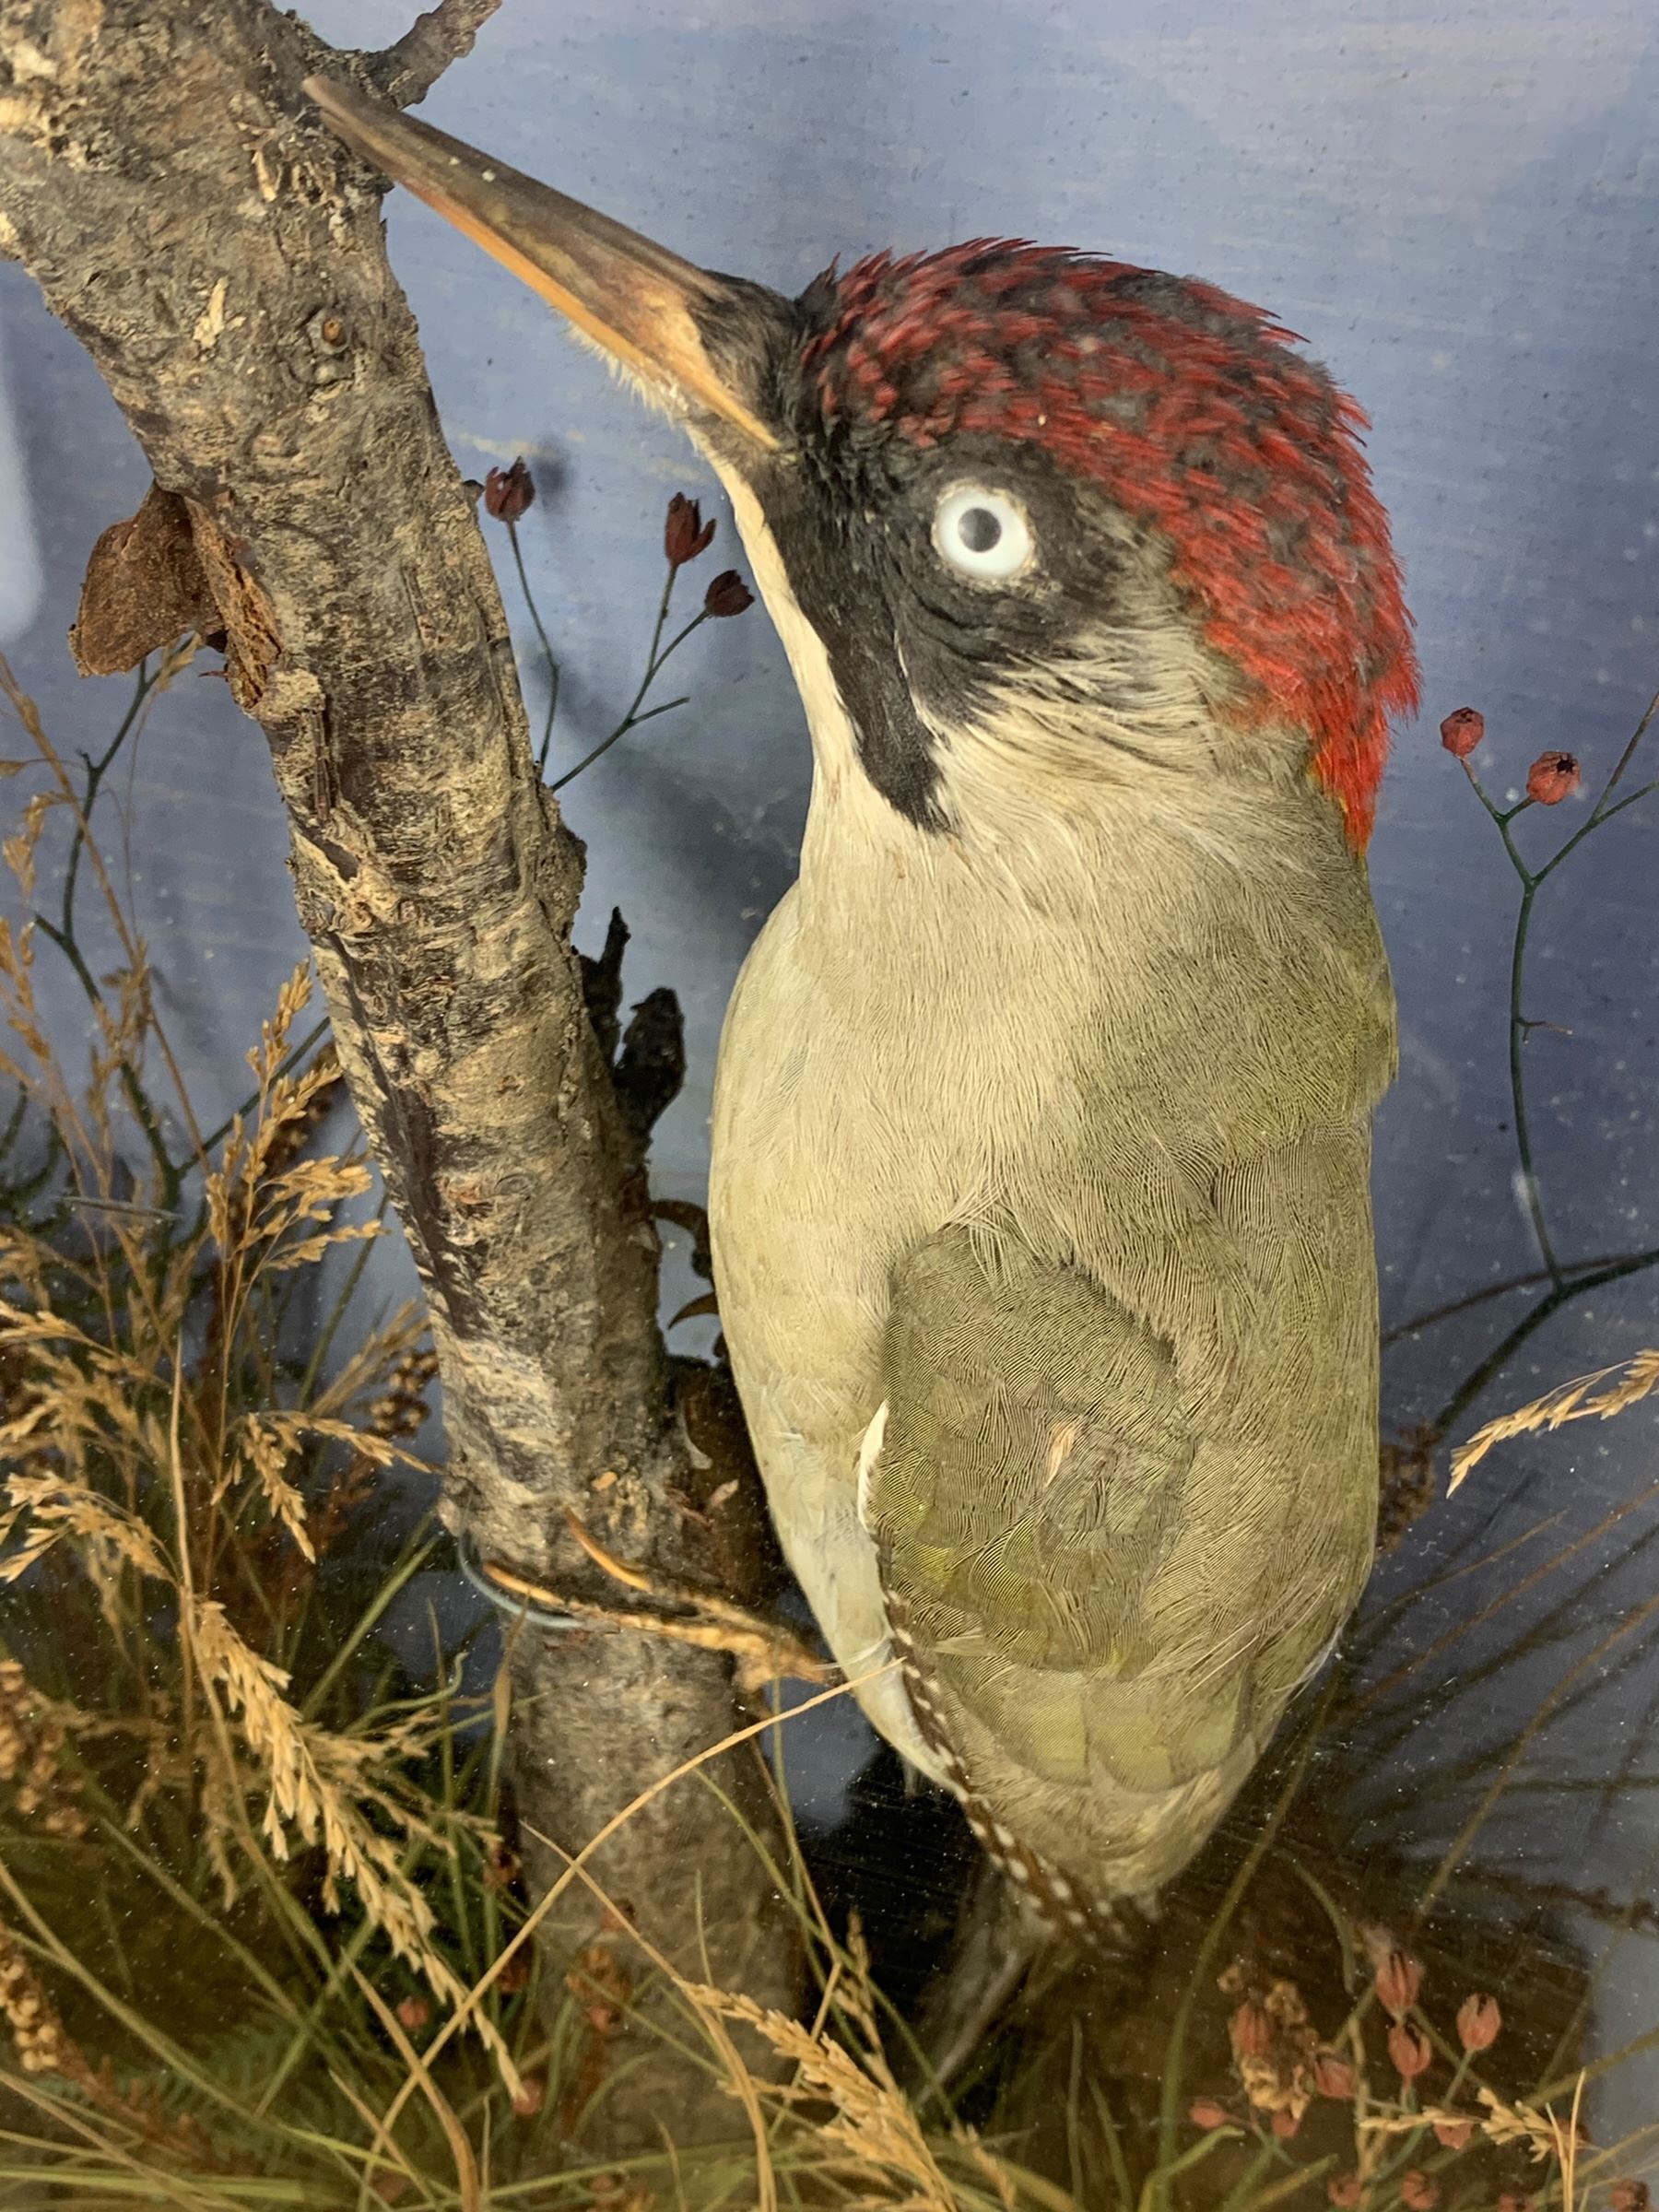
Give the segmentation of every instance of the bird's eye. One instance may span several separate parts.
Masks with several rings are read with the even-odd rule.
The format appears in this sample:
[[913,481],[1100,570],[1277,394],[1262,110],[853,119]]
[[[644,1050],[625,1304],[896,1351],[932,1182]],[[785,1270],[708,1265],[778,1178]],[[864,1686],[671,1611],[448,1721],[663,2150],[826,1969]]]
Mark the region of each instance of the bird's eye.
[[1005,491],[970,483],[945,491],[935,509],[932,532],[935,548],[947,566],[971,580],[992,582],[1007,581],[1023,571],[1034,558],[1034,536],[1024,509]]

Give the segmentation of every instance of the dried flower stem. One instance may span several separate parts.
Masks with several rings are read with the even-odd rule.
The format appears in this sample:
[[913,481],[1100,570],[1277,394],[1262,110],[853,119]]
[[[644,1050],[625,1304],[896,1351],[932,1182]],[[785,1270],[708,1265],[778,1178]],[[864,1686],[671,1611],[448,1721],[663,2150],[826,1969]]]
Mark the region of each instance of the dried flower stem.
[[[23,693],[4,659],[0,657],[0,688],[58,785],[61,798],[71,808],[73,825],[56,923],[37,910],[33,922],[67,959],[108,1041],[114,1043],[114,1025],[102,992],[82,951],[76,932],[76,906],[81,860],[89,852],[133,975],[143,973],[141,950],[131,935],[96,847],[89,846],[91,815],[106,775],[128,739],[139,726],[150,694],[165,687],[195,651],[194,638],[163,654],[159,667],[152,675],[147,658],[140,662],[131,700],[104,752],[96,759],[84,755],[85,782],[78,794],[63,762],[47,737],[32,700]],[[161,1212],[170,1216],[177,1207],[183,1170],[173,1163],[155,1110],[132,1052],[116,1048],[115,1065],[126,1099],[157,1166]],[[147,1022],[167,1064],[199,1158],[203,1147],[191,1121],[189,1102],[166,1040],[153,1018]]]
[[1537,803],[1529,795],[1507,808],[1500,808],[1490,799],[1469,759],[1459,762],[1476,795],[1499,830],[1504,849],[1522,888],[1512,947],[1509,1003],[1509,1061],[1513,1124],[1524,1195],[1538,1247],[1553,1287],[1560,1288],[1563,1275],[1550,1238],[1535,1169],[1527,1110],[1523,1051],[1530,1027],[1522,1010],[1526,957],[1534,903],[1544,875],[1530,869],[1514,843],[1510,824]]
[[[79,829],[86,832],[88,820],[81,799],[32,702],[18,689],[8,667],[0,661],[0,683],[50,771]],[[142,951],[113,887],[96,842],[87,834],[81,846],[95,874],[118,941],[132,974],[142,973],[144,965]],[[160,1053],[196,1157],[202,1153],[201,1138],[186,1087],[165,1032],[151,1010],[147,1025]],[[101,996],[93,985],[95,1001],[101,1006]]]
[[1494,1349],[1473,1369],[1429,1426],[1436,1440],[1442,1438],[1491,1382],[1507,1366],[1518,1349],[1557,1311],[1589,1291],[1626,1278],[1659,1264],[1659,1247],[1654,1247],[1610,1263],[1556,1285],[1528,1311]]
[[1540,866],[1529,866],[1515,843],[1511,825],[1537,802],[1528,796],[1501,808],[1488,795],[1469,759],[1458,759],[1474,793],[1497,827],[1522,890],[1512,947],[1509,1007],[1509,1061],[1513,1125],[1524,1201],[1550,1287],[1496,1348],[1466,1376],[1429,1426],[1435,1436],[1442,1438],[1516,1351],[1557,1310],[1587,1291],[1659,1264],[1659,1249],[1646,1251],[1579,1273],[1561,1265],[1548,1228],[1540,1182],[1535,1171],[1525,1087],[1524,1045],[1532,1029],[1540,1025],[1524,1015],[1523,1002],[1531,925],[1536,897],[1543,885],[1592,832],[1659,787],[1659,779],[1616,800],[1613,796],[1659,710],[1659,693],[1654,693],[1583,822]]
[[505,517],[510,545],[521,589],[547,665],[548,695],[536,763],[538,774],[545,774],[551,742],[561,677],[561,665],[555,654],[531,587],[520,542],[516,520]]
[[[1389,1325],[1382,1334],[1381,1342],[1384,1349],[1400,1341],[1497,1300],[1550,1280],[1548,1269],[1540,1267],[1519,1273]],[[1561,1271],[1566,1277],[1582,1275],[1607,1266],[1622,1267],[1631,1256],[1652,1265],[1659,1261],[1659,1251],[1652,1254],[1605,1254],[1563,1264]]]
[[1658,786],[1653,782],[1610,806],[1612,795],[1659,708],[1659,693],[1654,694],[1585,820],[1538,868],[1530,867],[1516,847],[1510,825],[1538,802],[1530,794],[1504,809],[1495,806],[1468,759],[1459,760],[1473,791],[1499,830],[1508,857],[1522,887],[1512,951],[1510,998],[1510,1071],[1515,1136],[1526,1202],[1542,1257],[1556,1288],[1565,1279],[1549,1234],[1533,1160],[1522,1053],[1529,1031],[1538,1024],[1527,1020],[1522,1010],[1527,948],[1535,900],[1539,888],[1592,831]]
[[644,674],[633,699],[620,721],[604,739],[569,771],[553,782],[552,790],[560,791],[629,732],[645,722],[688,703],[685,696],[643,710],[644,700],[658,674],[675,651],[708,618],[707,609],[700,609],[665,646],[662,642],[678,567],[670,562],[658,606]]

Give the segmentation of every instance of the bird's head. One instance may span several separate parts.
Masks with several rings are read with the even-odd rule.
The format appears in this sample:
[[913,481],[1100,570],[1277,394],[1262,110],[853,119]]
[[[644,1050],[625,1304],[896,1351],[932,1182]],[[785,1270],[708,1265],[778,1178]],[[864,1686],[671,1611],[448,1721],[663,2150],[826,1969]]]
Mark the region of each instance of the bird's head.
[[974,776],[1123,788],[1179,812],[1183,792],[1312,776],[1330,797],[1355,848],[1370,834],[1391,716],[1416,704],[1416,667],[1389,532],[1359,443],[1365,418],[1273,319],[1208,286],[1084,254],[998,239],[900,259],[883,253],[818,277],[797,300],[704,270],[454,140],[329,81],[306,86],[346,140],[515,270],[694,437],[727,485],[760,586],[785,641],[819,742],[836,728],[875,792],[921,830],[948,830]]

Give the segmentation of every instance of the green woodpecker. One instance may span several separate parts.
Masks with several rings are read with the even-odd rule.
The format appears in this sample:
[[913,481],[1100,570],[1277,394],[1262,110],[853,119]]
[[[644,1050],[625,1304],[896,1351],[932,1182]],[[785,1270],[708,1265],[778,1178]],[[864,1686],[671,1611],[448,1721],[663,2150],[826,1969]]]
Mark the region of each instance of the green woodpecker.
[[711,1213],[720,1314],[780,1537],[830,1646],[876,1725],[915,1768],[958,1794],[984,1847],[1053,1926],[1102,1936],[1150,1903],[1208,1835],[1355,1604],[1372,1561],[1378,1481],[1376,1285],[1368,1183],[1371,1114],[1394,1067],[1394,1002],[1362,860],[1393,713],[1415,704],[1415,663],[1386,524],[1358,446],[1361,415],[1269,317],[1209,287],[1093,256],[998,240],[829,272],[795,300],[700,268],[437,132],[315,81],[313,94],[346,139],[527,279],[690,433],[723,483],[806,705],[815,765],[799,876],[746,960],[724,1026],[716,1082]]

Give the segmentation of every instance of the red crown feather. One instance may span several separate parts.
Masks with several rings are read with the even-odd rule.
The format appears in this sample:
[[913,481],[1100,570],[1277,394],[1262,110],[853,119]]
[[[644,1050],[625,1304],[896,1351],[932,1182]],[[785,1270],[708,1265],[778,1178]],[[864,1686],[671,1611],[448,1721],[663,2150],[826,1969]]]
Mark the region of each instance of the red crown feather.
[[826,322],[804,354],[827,420],[885,426],[922,448],[970,432],[1039,442],[1068,469],[1097,482],[1121,510],[1168,540],[1176,575],[1201,607],[1205,640],[1246,679],[1239,723],[1282,718],[1308,731],[1313,773],[1341,806],[1351,843],[1365,847],[1387,752],[1389,715],[1416,708],[1418,676],[1385,514],[1373,491],[1359,440],[1367,419],[1271,316],[1209,286],[1060,249],[983,239],[930,255],[868,257],[834,280]]

